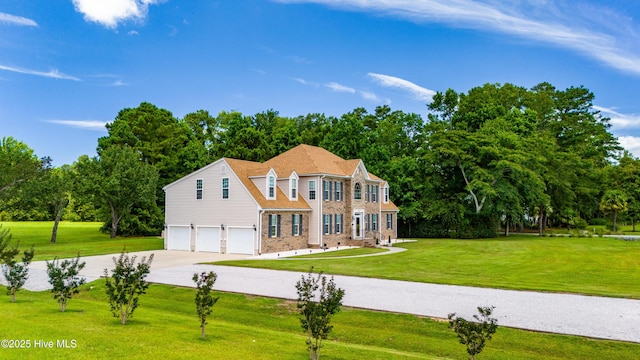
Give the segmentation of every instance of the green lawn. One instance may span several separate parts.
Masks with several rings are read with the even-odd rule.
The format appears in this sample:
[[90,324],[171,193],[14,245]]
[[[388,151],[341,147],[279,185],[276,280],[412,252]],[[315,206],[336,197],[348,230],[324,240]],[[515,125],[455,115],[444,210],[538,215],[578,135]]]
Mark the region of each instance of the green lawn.
[[[0,297],[0,307],[3,317],[0,327],[1,338],[30,341],[31,348],[25,349],[0,348],[0,359],[98,359],[115,358],[138,359],[302,359],[307,358],[304,333],[300,329],[294,302],[237,294],[221,293],[207,328],[207,339],[201,340],[194,302],[195,290],[156,284],[140,299],[140,306],[128,324],[123,326],[111,316],[104,292],[104,281],[98,281],[84,286],[82,292],[70,301],[67,312],[59,313],[57,304],[48,292],[19,291],[16,304],[11,304],[7,296]],[[322,359],[467,359],[465,350],[447,324],[415,316],[350,309],[345,309],[335,316],[333,323],[335,327],[322,352]],[[494,338],[480,355],[481,359],[634,359],[640,354],[640,344],[587,339],[580,337],[544,334],[500,327]],[[53,341],[54,349],[35,348],[35,340]],[[57,342],[63,340],[70,346],[75,342],[76,348],[59,348]]]
[[90,223],[84,222],[60,222],[56,243],[50,243],[51,233],[53,226],[53,222],[0,222],[2,228],[11,230],[13,245],[19,240],[21,248],[27,248],[34,244],[35,250],[35,260],[50,260],[57,256],[61,258],[76,256],[79,252],[81,256],[112,254],[121,252],[124,246],[129,252],[163,249],[163,239],[156,237],[138,237],[110,239],[109,235],[100,232],[101,223],[94,222]]
[[300,271],[308,271],[311,265],[318,271],[335,274],[436,283],[498,288],[576,293],[640,299],[640,241],[628,241],[606,238],[575,238],[563,237],[512,236],[505,238],[474,240],[431,239],[396,245],[407,248],[405,252],[381,256],[344,259],[330,259],[299,261],[286,260],[234,261],[221,262],[216,264]]

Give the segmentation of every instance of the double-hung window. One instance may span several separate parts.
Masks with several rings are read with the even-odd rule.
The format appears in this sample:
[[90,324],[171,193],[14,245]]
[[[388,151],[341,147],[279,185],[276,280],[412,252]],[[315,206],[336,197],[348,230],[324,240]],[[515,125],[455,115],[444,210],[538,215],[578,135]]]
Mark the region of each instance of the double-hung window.
[[377,197],[379,189],[379,186],[377,185],[373,185],[371,186],[372,190],[371,196],[372,202],[377,202]]
[[372,214],[372,231],[377,231],[378,229],[378,214]]
[[293,214],[292,217],[292,234],[293,236],[297,236],[302,234],[302,214]]
[[335,200],[337,201],[341,201],[342,195],[342,182],[335,182],[334,186],[335,192]]
[[268,177],[268,199],[275,199],[275,177],[271,175],[269,176]]
[[309,200],[315,200],[316,198],[316,181],[314,180],[310,180],[309,183]]
[[326,180],[323,180],[323,200],[327,201],[330,200],[330,182]]
[[384,202],[385,204],[389,202],[389,188],[388,186],[384,186],[383,190],[384,194]]
[[229,197],[229,178],[222,178],[222,198],[224,199],[228,199]]
[[290,197],[292,200],[296,200],[297,198],[297,179],[295,178],[291,178],[290,181]]
[[331,215],[329,214],[324,214],[323,219],[323,234],[327,235],[330,234],[331,230],[331,223],[330,225],[331,219]]
[[196,179],[196,199],[199,200],[203,199],[203,179]]
[[335,214],[335,222],[334,220],[335,226],[335,233],[338,234],[342,233],[343,228],[342,227],[342,222],[343,224],[342,218],[343,220],[343,215],[341,214]]
[[273,215],[269,215],[269,236],[272,237],[279,237],[280,235],[280,229],[281,217],[280,215],[272,214]]
[[393,223],[392,219],[392,215],[393,214],[390,213],[386,214],[387,228],[388,229],[392,229]]

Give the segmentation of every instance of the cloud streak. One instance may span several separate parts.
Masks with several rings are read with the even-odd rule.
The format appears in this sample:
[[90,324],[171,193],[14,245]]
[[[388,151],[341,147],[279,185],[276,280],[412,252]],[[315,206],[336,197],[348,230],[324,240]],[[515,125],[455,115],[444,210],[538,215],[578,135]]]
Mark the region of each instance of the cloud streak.
[[120,22],[132,20],[137,21],[143,20],[147,16],[149,5],[157,4],[163,2],[163,0],[111,0],[107,1],[95,0],[72,0],[76,11],[83,14],[86,21],[97,23],[111,29],[115,29]]
[[106,131],[105,124],[106,126],[107,122],[94,120],[46,120],[46,122],[56,124],[77,128],[81,129],[99,131]]
[[610,124],[618,129],[640,128],[640,114],[623,114],[618,112],[613,109],[594,105],[593,108],[601,112],[601,114],[605,116],[610,118]]
[[81,81],[81,79],[74,76],[68,75],[60,72],[56,69],[53,69],[48,72],[45,72],[33,70],[14,67],[4,66],[6,65],[0,65],[0,70],[2,70],[24,74],[44,77],[58,79],[78,81]]
[[453,27],[465,28],[503,33],[539,42],[543,42],[572,50],[619,70],[640,75],[640,54],[636,45],[640,40],[640,29],[630,18],[606,8],[591,6],[587,4],[526,0],[519,1],[493,0],[474,1],[469,0],[286,0],[273,0],[282,3],[314,3],[344,10],[370,12],[402,18],[418,23],[433,22],[446,24]]
[[419,86],[407,80],[393,76],[375,73],[368,73],[368,76],[380,85],[386,87],[397,88],[408,92],[413,95],[416,100],[427,102],[431,102],[433,97],[436,93],[435,91]]
[[331,82],[324,85],[324,86],[336,92],[341,92],[350,93],[354,94],[357,91],[353,88],[340,84],[336,82]]
[[622,136],[617,138],[621,146],[625,149],[632,153],[634,157],[636,157],[640,158],[640,137],[628,136]]
[[0,23],[8,24],[10,25],[27,26],[38,27],[38,25],[34,20],[27,18],[0,12]]

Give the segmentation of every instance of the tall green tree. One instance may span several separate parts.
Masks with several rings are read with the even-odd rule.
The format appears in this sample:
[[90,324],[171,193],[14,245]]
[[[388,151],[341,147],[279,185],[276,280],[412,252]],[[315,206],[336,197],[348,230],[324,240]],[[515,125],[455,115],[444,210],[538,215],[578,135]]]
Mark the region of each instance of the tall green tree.
[[628,208],[627,198],[623,191],[617,190],[607,190],[603,196],[600,203],[600,210],[612,214],[612,219],[613,231],[617,231],[617,218],[620,213],[625,212]]
[[37,176],[38,172],[41,167],[41,162],[35,154],[33,150],[24,143],[11,137],[3,137],[0,141],[0,197],[4,197],[9,196],[10,191],[27,181]]
[[89,193],[109,217],[104,221],[110,224],[110,238],[115,238],[118,233],[118,226],[121,220],[129,215],[134,206],[152,209],[156,207],[155,201],[156,187],[158,179],[158,172],[154,167],[141,160],[139,152],[128,146],[112,146],[102,151],[100,156],[87,161],[76,163],[81,180],[80,186],[84,189],[84,193]]

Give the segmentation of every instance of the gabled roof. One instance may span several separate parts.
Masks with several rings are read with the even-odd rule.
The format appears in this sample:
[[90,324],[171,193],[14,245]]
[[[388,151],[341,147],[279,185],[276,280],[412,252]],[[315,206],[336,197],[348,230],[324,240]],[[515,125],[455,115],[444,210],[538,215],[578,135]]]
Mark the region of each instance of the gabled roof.
[[266,175],[272,167],[264,163],[255,162],[228,158],[223,158],[242,183],[262,209],[273,209],[312,210],[307,202],[300,195],[297,200],[291,201],[287,195],[276,185],[276,200],[267,200],[260,190],[250,178],[250,176],[262,175]]

